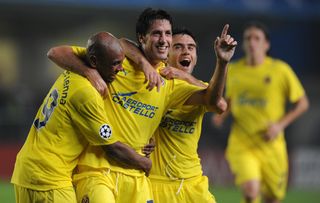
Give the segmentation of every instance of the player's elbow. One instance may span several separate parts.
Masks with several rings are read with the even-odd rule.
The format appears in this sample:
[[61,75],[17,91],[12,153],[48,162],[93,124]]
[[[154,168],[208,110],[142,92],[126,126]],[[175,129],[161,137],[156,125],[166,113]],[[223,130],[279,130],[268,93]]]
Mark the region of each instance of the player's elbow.
[[309,101],[306,95],[300,99],[299,104],[300,108],[302,112],[306,112],[309,108]]
[[227,102],[226,101],[222,96],[217,96],[219,97],[211,98],[211,99],[208,105],[210,109],[213,109],[215,113],[221,114],[227,110],[228,106]]
[[57,58],[57,54],[58,52],[56,47],[53,47],[52,49],[51,47],[47,53],[47,57],[51,60],[55,60],[53,59]]
[[216,113],[221,114],[225,112],[226,110],[227,112],[228,106],[228,105],[224,98],[221,97],[216,103]]

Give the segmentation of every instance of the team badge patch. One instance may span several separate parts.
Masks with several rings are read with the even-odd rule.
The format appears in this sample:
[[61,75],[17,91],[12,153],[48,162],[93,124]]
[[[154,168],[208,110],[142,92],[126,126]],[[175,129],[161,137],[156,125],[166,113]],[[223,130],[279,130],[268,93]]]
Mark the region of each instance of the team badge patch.
[[111,137],[112,133],[111,125],[110,127],[108,124],[105,124],[101,126],[100,129],[100,136],[104,139],[109,139]]
[[266,84],[270,84],[271,82],[271,77],[270,76],[266,76],[264,79],[264,83]]
[[89,203],[89,198],[86,194],[85,197],[84,195],[81,201],[81,203]]

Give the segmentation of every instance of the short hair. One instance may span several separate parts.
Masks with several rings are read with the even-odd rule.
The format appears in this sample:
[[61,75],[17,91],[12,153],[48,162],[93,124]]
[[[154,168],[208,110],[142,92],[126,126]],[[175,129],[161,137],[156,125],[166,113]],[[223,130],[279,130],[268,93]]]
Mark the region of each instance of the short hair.
[[139,38],[140,36],[144,36],[147,34],[148,30],[155,19],[156,20],[167,20],[170,22],[171,26],[173,25],[173,21],[171,16],[165,11],[161,9],[156,10],[151,8],[146,8],[140,15],[137,21],[136,26],[136,36],[139,44]]
[[177,35],[189,35],[196,43],[197,45],[197,43],[196,39],[194,35],[190,30],[185,27],[177,27],[173,29],[172,36]]
[[267,41],[270,41],[270,36],[269,31],[266,25],[258,21],[251,21],[247,23],[244,26],[243,31],[245,31],[250,28],[256,28],[262,31],[264,34]]

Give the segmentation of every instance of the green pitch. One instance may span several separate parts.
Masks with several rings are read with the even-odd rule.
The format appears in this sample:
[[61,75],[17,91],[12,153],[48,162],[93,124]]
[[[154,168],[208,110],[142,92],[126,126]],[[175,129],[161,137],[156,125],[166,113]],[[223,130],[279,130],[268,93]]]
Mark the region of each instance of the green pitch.
[[[320,203],[320,189],[318,190],[313,190],[309,191],[305,190],[290,189],[287,194],[287,196],[283,203]],[[236,189],[234,188],[230,188],[214,187],[211,191],[214,195],[218,203],[239,203],[240,196],[240,192]],[[1,181],[0,182],[0,202],[3,203],[13,203],[15,202],[13,186],[7,182]]]

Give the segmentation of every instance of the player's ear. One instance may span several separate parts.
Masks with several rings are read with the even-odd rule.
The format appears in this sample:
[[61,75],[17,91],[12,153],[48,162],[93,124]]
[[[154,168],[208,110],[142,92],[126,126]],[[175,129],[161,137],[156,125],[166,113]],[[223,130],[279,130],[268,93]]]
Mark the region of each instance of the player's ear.
[[145,36],[144,36],[140,34],[139,33],[138,38],[140,44],[145,44],[146,41]]
[[270,45],[271,46],[269,41],[267,41],[266,44],[266,51],[267,53],[270,49]]
[[97,64],[97,60],[96,56],[92,55],[90,55],[89,58],[90,66],[94,68],[96,68]]

